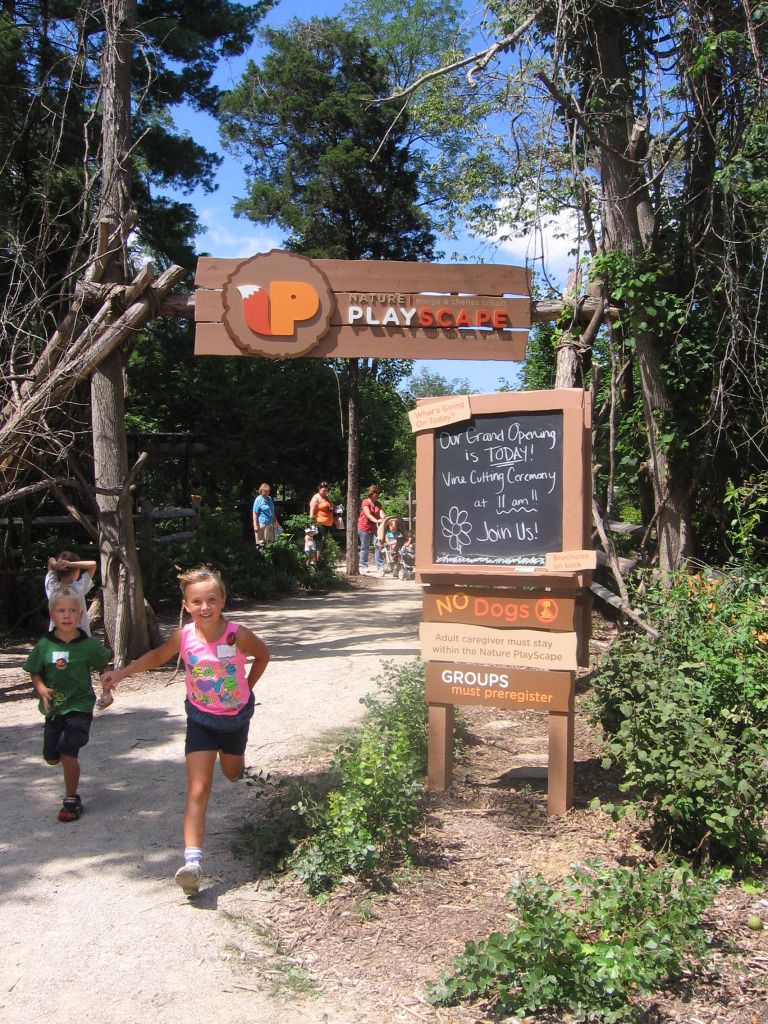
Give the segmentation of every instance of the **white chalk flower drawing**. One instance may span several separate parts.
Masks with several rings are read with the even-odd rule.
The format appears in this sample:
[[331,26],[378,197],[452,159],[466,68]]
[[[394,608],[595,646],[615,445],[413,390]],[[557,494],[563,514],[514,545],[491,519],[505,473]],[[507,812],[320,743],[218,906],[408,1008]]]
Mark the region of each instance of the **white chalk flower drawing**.
[[451,506],[448,515],[441,516],[441,524],[443,536],[448,538],[449,546],[460,555],[463,547],[469,544],[472,530],[472,526],[469,522],[469,515],[467,511],[461,510],[456,506]]

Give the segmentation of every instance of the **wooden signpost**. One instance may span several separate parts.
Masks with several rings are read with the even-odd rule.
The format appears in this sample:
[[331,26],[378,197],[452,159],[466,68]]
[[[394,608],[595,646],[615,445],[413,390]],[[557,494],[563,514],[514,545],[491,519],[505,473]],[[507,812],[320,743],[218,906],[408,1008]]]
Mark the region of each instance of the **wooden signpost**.
[[430,722],[428,785],[435,790],[449,787],[452,775],[453,706],[480,703],[509,709],[545,711],[549,717],[548,813],[561,815],[572,805],[575,670],[587,660],[590,603],[587,592],[596,555],[588,548],[591,517],[591,419],[588,395],[572,390],[469,396],[464,405],[452,399],[423,400],[410,418],[417,433],[417,495],[419,522],[416,567],[424,587],[423,616],[420,630]]

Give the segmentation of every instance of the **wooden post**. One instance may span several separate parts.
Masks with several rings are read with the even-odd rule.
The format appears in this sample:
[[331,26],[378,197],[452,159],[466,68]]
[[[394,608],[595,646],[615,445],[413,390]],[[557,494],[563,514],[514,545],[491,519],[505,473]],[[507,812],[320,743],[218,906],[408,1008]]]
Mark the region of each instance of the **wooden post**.
[[194,514],[192,518],[191,528],[194,532],[199,529],[201,525],[201,514],[202,496],[193,493],[190,497],[190,503]]
[[428,752],[428,766],[427,789],[431,791],[444,791],[450,787],[452,781],[453,755],[454,705],[434,704],[430,703],[428,707],[429,723]]
[[153,522],[152,518],[153,508],[153,502],[147,495],[143,495],[140,510],[141,515],[140,526],[140,536],[142,544],[147,551],[150,549],[153,538]]
[[571,685],[570,708],[567,712],[552,712],[548,714],[549,732],[547,809],[549,816],[564,815],[573,804],[574,760],[574,685]]

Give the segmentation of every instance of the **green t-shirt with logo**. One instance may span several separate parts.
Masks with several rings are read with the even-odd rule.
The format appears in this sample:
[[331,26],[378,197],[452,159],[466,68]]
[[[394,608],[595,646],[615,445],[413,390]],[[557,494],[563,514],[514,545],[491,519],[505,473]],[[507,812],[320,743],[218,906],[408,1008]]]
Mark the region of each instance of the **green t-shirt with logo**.
[[[75,711],[92,712],[96,700],[91,681],[91,671],[105,669],[112,657],[111,651],[97,640],[79,631],[79,636],[68,642],[58,639],[52,632],[40,639],[28,656],[23,666],[25,671],[41,676],[46,685],[54,691],[49,717],[65,714]],[[38,706],[41,713],[46,714],[42,699]]]

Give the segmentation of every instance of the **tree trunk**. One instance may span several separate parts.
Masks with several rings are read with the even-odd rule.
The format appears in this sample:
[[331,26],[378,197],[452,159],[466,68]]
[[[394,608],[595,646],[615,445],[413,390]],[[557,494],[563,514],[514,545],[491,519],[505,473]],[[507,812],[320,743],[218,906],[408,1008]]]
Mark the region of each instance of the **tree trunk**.
[[[133,528],[131,498],[126,486],[128,471],[124,416],[124,377],[122,352],[115,351],[96,369],[91,382],[91,410],[93,433],[94,475],[100,512],[99,520],[104,626],[118,667],[148,648],[149,638],[142,582]],[[132,57],[137,0],[104,0],[105,34],[101,74],[103,113],[102,136],[102,184],[100,218],[116,230],[126,221],[130,211],[130,110]],[[118,259],[113,259],[107,273],[112,282],[125,283],[127,275],[127,240],[122,237]]]
[[351,358],[348,362],[348,418],[347,473],[346,524],[346,572],[348,577],[358,574],[359,564],[357,521],[359,510],[359,361]]
[[118,351],[113,353],[98,368],[91,379],[91,409],[96,497],[99,508],[99,523],[104,627],[118,667],[147,650],[149,638],[141,576],[138,566],[132,516],[132,503],[129,489],[125,486],[128,473],[124,415],[123,369],[121,355]]
[[[596,66],[608,85],[627,82],[627,89],[613,87],[603,95],[604,112],[601,118],[601,138],[600,165],[603,205],[603,250],[619,250],[636,259],[653,244],[654,218],[646,181],[641,172],[647,126],[642,117],[629,124],[627,115],[631,77],[624,58],[620,26],[605,18],[595,30]],[[659,567],[664,571],[678,569],[691,552],[691,517],[687,480],[683,469],[669,460],[660,442],[663,416],[671,411],[672,403],[662,374],[656,339],[646,332],[636,335],[636,350],[641,383],[645,424],[655,504],[655,514],[658,542]]]
[[649,452],[650,474],[653,488],[659,565],[663,572],[680,568],[692,552],[692,530],[687,481],[679,469],[676,473],[665,451],[660,436],[660,422],[664,414],[671,409],[666,387],[663,382],[658,353],[653,338],[646,334],[637,334],[636,339],[636,350]]

